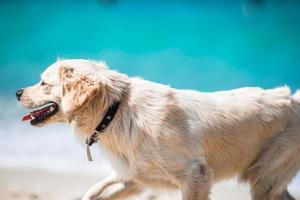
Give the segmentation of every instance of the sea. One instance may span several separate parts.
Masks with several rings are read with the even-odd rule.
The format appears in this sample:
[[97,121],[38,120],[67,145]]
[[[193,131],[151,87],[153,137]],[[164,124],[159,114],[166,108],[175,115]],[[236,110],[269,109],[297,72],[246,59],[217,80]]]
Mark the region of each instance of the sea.
[[[111,68],[132,76],[136,76],[182,89],[192,89],[209,92],[248,86],[255,86],[270,88],[287,85],[295,92],[300,86],[300,1],[296,0],[159,0],[47,0],[43,1],[33,0],[2,0],[0,4],[0,167],[17,168],[37,168],[55,171],[70,171],[86,173],[100,173],[105,174],[111,172],[111,167],[101,152],[95,148],[91,150],[96,161],[91,164],[86,160],[85,146],[79,143],[67,124],[56,124],[43,128],[35,128],[26,123],[21,122],[21,118],[27,111],[19,106],[15,99],[15,90],[37,83],[44,69],[58,59],[81,58],[105,61]],[[293,182],[290,187],[295,190],[300,189],[300,175]]]

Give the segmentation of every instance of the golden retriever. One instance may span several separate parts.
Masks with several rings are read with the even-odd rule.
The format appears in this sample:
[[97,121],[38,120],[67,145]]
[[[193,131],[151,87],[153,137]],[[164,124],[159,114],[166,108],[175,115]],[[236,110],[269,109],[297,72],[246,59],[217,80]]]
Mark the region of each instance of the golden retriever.
[[143,191],[145,187],[176,188],[181,190],[183,200],[208,200],[212,184],[236,175],[240,177],[241,181],[250,182],[252,200],[293,200],[286,187],[300,168],[300,91],[292,95],[288,87],[282,87],[266,90],[259,88],[244,88],[227,91],[208,93],[186,90],[177,90],[165,85],[155,83],[138,78],[131,78],[121,73],[111,70],[102,62],[75,59],[73,60],[59,60],[48,68],[41,76],[41,80],[38,84],[17,91],[17,98],[21,105],[27,108],[36,110],[23,118],[35,126],[42,126],[55,122],[65,122],[70,123],[74,131],[83,141],[91,136],[107,111],[114,102],[120,102],[117,112],[111,123],[102,133],[97,135],[97,142],[109,157],[116,174],[97,184],[89,190],[83,199],[88,200],[96,199],[103,200],[125,199]]

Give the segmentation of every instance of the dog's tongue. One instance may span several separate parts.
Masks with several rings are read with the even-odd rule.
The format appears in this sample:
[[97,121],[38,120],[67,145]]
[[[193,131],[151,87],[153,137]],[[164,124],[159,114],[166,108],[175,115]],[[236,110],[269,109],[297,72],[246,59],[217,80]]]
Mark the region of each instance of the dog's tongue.
[[26,121],[34,118],[40,115],[45,113],[46,111],[47,113],[48,107],[45,108],[40,110],[39,110],[31,112],[28,114],[23,116],[22,121]]
[[31,119],[31,114],[30,113],[28,114],[23,116],[22,121],[26,121]]

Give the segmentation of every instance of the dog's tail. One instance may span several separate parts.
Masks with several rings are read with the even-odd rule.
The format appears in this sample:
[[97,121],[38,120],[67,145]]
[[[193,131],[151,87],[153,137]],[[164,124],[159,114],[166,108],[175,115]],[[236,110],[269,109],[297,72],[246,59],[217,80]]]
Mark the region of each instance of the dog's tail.
[[296,91],[293,96],[292,96],[295,101],[300,104],[300,89]]

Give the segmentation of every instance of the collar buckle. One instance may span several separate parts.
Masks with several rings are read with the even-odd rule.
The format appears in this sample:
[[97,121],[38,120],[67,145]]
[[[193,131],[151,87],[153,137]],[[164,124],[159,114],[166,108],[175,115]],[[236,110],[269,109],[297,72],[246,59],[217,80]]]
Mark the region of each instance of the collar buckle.
[[91,137],[87,137],[89,138],[86,138],[86,144],[89,146],[91,146],[96,142],[98,141],[94,139],[96,138]]

